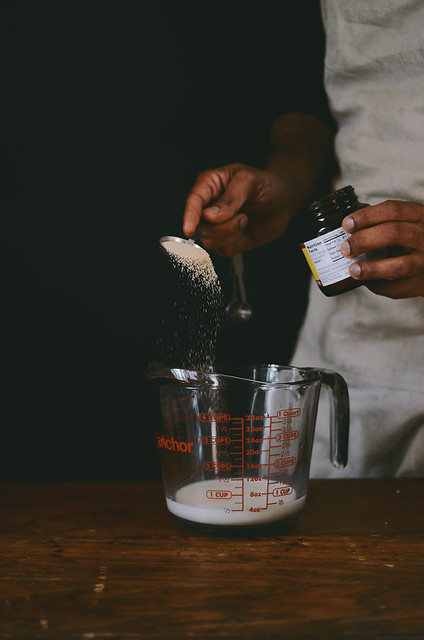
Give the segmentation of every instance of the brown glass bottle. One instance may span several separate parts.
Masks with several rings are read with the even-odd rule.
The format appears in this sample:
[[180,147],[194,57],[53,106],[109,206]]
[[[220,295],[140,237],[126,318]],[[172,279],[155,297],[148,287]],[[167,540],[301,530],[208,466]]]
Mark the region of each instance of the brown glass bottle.
[[340,251],[340,244],[351,235],[344,231],[341,225],[344,218],[349,214],[368,205],[359,202],[352,186],[346,186],[313,202],[302,212],[300,220],[303,240],[300,245],[318,286],[326,296],[334,296],[360,286],[364,283],[354,280],[349,274],[349,265],[361,258],[350,259],[343,257]]

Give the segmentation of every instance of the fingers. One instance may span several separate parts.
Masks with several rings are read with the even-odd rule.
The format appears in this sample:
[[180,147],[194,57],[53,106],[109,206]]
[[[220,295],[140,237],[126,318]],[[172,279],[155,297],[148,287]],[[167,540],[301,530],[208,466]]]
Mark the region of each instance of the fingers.
[[413,249],[424,253],[424,205],[411,202],[405,202],[389,200],[377,205],[358,210],[346,217],[343,221],[343,229],[353,235],[340,247],[342,254],[346,257],[353,258],[369,251],[385,247],[402,247],[407,250]]
[[409,222],[413,223],[422,222],[424,217],[422,205],[416,203],[399,201],[386,201],[377,205],[365,207],[356,211],[345,218],[343,222],[343,227],[347,232],[352,233],[372,226],[391,221],[396,222]]
[[396,279],[400,279],[409,278],[420,274],[424,275],[424,256],[414,253],[401,256],[379,260],[362,261],[353,263],[350,268],[350,274],[354,279],[361,280]]
[[401,280],[382,280],[366,282],[365,286],[375,294],[385,296],[394,299],[410,298],[413,297],[424,296],[424,275],[419,275],[413,277]]
[[366,228],[356,232],[347,240],[342,244],[340,248],[343,255],[350,258],[381,248],[395,246],[418,250],[424,247],[424,224],[422,229],[419,229],[416,224],[408,222],[386,222],[372,227]]
[[352,234],[341,246],[341,252],[345,257],[354,258],[367,253],[371,255],[378,249],[387,248],[398,248],[393,257],[378,258],[363,260],[353,263],[350,268],[350,275],[357,280],[366,281],[366,286],[375,293],[394,298],[412,297],[424,294],[424,204],[396,201],[388,201],[355,212],[344,219],[343,224],[344,229]]
[[376,249],[388,247],[401,247],[404,254],[414,250],[424,254],[424,205],[397,201],[388,201],[381,204],[359,210],[350,215],[343,220],[343,229],[353,235],[341,245],[341,252],[346,257],[353,258]]
[[251,224],[249,218],[255,217],[253,210],[258,204],[258,196],[268,195],[270,190],[265,187],[267,175],[263,172],[248,166],[239,164],[225,166],[215,170],[207,171],[200,175],[188,197],[184,214],[183,227],[184,232],[189,238],[196,233],[205,248],[216,252],[221,255],[229,257],[242,252],[251,248],[252,241],[250,237]]
[[353,234],[349,240],[341,248],[343,254],[347,257],[353,257],[376,248],[397,246],[424,251],[424,205],[416,203],[399,201],[387,201],[377,205],[358,210],[346,217],[343,221],[343,228],[349,233]]
[[353,263],[350,267],[349,271],[351,276],[356,280],[365,281],[366,286],[374,293],[392,298],[402,298],[420,296],[424,296],[424,258],[422,254],[414,253],[405,255],[381,260],[363,261]]
[[366,286],[375,293],[393,298],[411,297],[424,295],[424,253],[416,251],[411,251],[391,258],[368,260],[362,260],[354,263],[350,266],[349,270],[351,277],[357,280],[366,282]]
[[[220,225],[236,216],[241,208],[248,198],[252,187],[251,171],[244,169],[242,165],[230,165],[217,169],[203,172],[198,178],[187,199],[183,220],[183,230],[188,237],[192,236],[196,231],[202,235],[210,232],[210,225]],[[203,220],[209,225],[202,225]]]
[[194,186],[188,196],[183,217],[183,231],[187,237],[193,236],[201,219],[203,210],[218,194],[219,187],[222,183],[219,175],[215,175],[214,171],[209,171],[203,173],[198,177]]
[[204,247],[207,249],[213,250],[220,255],[231,256],[241,252],[240,245],[243,244],[245,236],[245,230],[248,224],[248,217],[241,213],[234,216],[229,220],[219,225],[209,225],[201,223],[198,228],[200,239]]
[[237,247],[242,239],[246,227],[248,223],[248,217],[242,210],[249,200],[252,192],[254,181],[250,172],[242,170],[232,176],[225,191],[215,200],[213,206],[204,209],[198,229],[202,242],[206,248],[212,249],[224,255],[230,247]]

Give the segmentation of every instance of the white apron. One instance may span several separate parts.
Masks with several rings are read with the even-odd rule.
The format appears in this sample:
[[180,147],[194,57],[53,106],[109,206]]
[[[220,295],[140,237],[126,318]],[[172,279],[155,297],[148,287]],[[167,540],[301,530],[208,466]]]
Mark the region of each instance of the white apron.
[[[326,39],[325,82],[332,112],[340,129],[336,139],[336,149],[341,171],[333,187],[353,186],[361,202],[373,204],[389,199],[407,200],[424,203],[424,2],[419,0],[321,0]],[[329,459],[328,406],[323,392],[317,424],[311,471],[311,477],[424,476],[424,297],[395,300],[373,294],[365,286],[333,298],[326,298],[312,280],[308,309],[293,358],[294,365],[330,368],[342,374],[348,383],[351,403],[351,418],[348,467],[335,471]]]

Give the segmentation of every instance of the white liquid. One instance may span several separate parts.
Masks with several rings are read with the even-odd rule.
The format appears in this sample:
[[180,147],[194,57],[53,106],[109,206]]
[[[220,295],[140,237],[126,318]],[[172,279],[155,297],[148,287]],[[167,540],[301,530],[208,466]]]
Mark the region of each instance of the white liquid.
[[286,493],[291,490],[287,485],[271,482],[268,487],[267,479],[252,481],[245,478],[242,491],[242,481],[235,479],[225,483],[219,480],[203,481],[187,485],[176,492],[176,500],[166,499],[168,509],[174,515],[193,522],[216,525],[247,525],[269,523],[289,518],[302,510],[305,504],[306,496],[297,499],[294,491]]

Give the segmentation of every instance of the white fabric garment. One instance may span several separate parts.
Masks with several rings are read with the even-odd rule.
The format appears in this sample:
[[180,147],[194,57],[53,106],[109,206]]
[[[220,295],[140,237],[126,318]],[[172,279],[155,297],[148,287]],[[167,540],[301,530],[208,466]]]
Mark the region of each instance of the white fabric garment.
[[[332,111],[338,125],[335,147],[341,170],[334,189],[352,184],[361,202],[376,204],[389,198],[424,203],[424,2],[419,0],[321,0],[326,39],[325,83]],[[343,470],[335,470],[329,459],[328,406],[323,392],[317,423],[311,470],[311,477],[424,476],[424,297],[396,300],[374,294],[364,287],[327,299],[312,280],[308,309],[293,359],[295,365],[328,368],[338,371],[348,383],[351,405],[351,418],[348,466]]]

